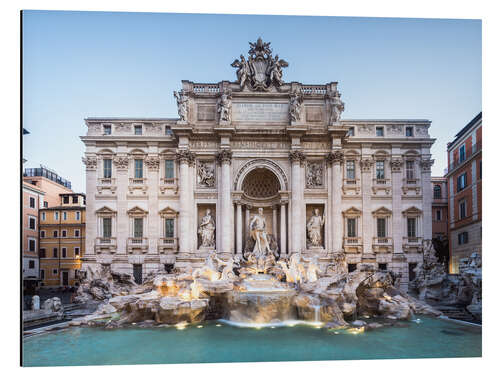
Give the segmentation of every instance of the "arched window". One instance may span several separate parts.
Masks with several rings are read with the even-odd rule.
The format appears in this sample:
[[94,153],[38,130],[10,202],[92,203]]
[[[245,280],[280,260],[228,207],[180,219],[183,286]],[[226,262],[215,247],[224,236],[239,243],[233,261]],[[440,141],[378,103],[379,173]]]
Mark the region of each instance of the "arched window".
[[435,185],[434,188],[434,199],[441,199],[442,197],[442,190],[440,185]]

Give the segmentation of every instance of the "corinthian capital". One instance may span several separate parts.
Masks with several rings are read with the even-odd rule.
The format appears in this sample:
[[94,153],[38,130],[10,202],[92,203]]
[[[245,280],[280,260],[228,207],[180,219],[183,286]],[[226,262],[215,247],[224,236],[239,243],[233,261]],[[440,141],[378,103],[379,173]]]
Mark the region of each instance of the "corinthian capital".
[[326,156],[326,160],[328,164],[343,163],[344,157],[343,151],[337,150],[331,153],[330,153]]
[[157,171],[159,168],[160,161],[159,157],[153,156],[149,156],[145,159],[145,163],[149,170],[153,171]]
[[231,164],[232,158],[232,153],[230,150],[224,149],[217,154],[217,162],[220,164],[226,163]]
[[371,170],[371,168],[374,163],[374,161],[370,158],[364,158],[360,160],[360,165],[363,173],[364,172],[370,172]]
[[117,156],[113,158],[113,162],[115,165],[117,169],[125,170],[128,169],[129,163],[129,158],[126,156]]
[[289,152],[289,159],[291,162],[292,163],[299,162],[302,164],[304,163],[305,159],[306,159],[304,154],[300,151],[296,150]]
[[176,160],[180,163],[186,163],[192,166],[195,164],[195,154],[188,150],[181,150],[177,152],[176,156]]
[[390,162],[390,164],[392,172],[401,172],[401,171],[403,164],[403,160],[400,158],[392,158]]
[[86,166],[86,170],[96,170],[97,166],[97,158],[95,157],[82,157],[82,161],[85,165]]
[[431,170],[432,165],[434,164],[434,160],[432,159],[424,159],[420,161],[420,166],[422,171],[425,172],[430,172]]

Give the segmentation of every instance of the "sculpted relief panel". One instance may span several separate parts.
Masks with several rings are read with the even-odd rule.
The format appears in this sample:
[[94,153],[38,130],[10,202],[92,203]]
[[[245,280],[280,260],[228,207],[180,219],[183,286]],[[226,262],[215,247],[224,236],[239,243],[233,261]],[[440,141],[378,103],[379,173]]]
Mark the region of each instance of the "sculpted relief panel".
[[308,162],[307,166],[306,185],[307,188],[318,188],[323,187],[323,162]]
[[198,161],[197,176],[197,180],[198,186],[206,188],[211,188],[215,187],[215,167],[213,161]]

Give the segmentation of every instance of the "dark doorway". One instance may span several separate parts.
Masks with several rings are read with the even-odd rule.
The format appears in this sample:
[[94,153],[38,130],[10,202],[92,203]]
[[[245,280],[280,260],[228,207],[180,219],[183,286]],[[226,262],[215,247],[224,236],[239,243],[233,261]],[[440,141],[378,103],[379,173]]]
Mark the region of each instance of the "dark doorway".
[[348,272],[350,273],[356,271],[357,267],[357,264],[353,263],[349,263],[348,266]]
[[68,271],[62,271],[62,285],[64,286],[68,286],[69,284],[69,276]]
[[134,264],[133,267],[133,273],[134,279],[137,284],[142,284],[142,264]]

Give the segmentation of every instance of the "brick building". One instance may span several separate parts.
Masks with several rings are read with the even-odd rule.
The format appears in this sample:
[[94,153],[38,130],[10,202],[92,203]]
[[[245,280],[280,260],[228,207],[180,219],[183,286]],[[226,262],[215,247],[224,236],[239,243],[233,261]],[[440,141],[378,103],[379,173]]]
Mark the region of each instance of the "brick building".
[[450,246],[450,273],[458,273],[459,260],[469,255],[473,252],[481,253],[482,243],[482,111],[473,119],[456,135],[454,140],[447,145],[448,165],[446,176],[448,183],[449,238]]

